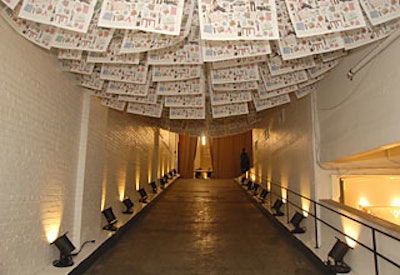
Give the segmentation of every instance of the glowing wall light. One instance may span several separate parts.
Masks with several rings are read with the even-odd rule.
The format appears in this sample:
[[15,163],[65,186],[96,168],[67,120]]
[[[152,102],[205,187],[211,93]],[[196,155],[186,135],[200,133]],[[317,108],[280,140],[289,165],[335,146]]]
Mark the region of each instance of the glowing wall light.
[[[53,242],[57,238],[59,234],[60,227],[63,214],[64,205],[63,201],[56,202],[52,201],[42,202],[40,206],[41,208],[41,219],[43,228],[47,239],[49,243]],[[48,210],[51,209],[51,211]]]
[[286,203],[287,197],[287,189],[286,189],[282,187],[281,189],[282,201],[284,203]]
[[343,230],[346,235],[345,238],[346,242],[349,247],[354,248],[357,243],[355,240],[358,240],[359,235],[361,230],[361,228],[360,224],[358,224],[342,216],[341,219]]
[[148,182],[150,182],[152,181],[152,171],[151,167],[149,167],[148,172],[148,180],[147,178]]
[[124,199],[125,195],[126,180],[126,176],[127,172],[125,168],[124,170],[120,170],[118,171],[116,176],[117,178],[117,185],[119,197],[120,202],[121,201]]
[[253,182],[257,181],[256,180],[256,175],[253,173],[251,173],[250,176],[250,180]]
[[400,207],[400,198],[394,198],[392,201],[391,205],[396,207]]
[[206,136],[203,134],[201,137],[201,142],[202,146],[205,146],[206,144]]
[[105,206],[106,197],[107,189],[106,191],[107,183],[107,172],[108,168],[106,164],[103,173],[102,187],[101,204],[101,211],[103,211]]
[[310,200],[307,199],[302,197],[301,199],[302,211],[303,209],[302,213],[304,217],[308,217],[309,212],[310,208]]
[[125,183],[121,184],[118,184],[118,188],[119,200],[122,201],[123,201],[123,200],[125,196]]
[[400,217],[400,198],[394,198],[392,201],[391,206],[393,206],[393,209],[390,209],[390,211],[394,217],[395,219],[399,219]]
[[140,168],[138,165],[136,170],[135,177],[135,187],[136,191],[139,190],[140,186]]
[[45,216],[42,215],[42,223],[45,233],[47,239],[49,243],[53,242],[57,237],[59,233],[61,221],[61,216],[56,218],[46,220]]
[[360,198],[359,203],[359,208],[361,209],[365,207],[370,206],[369,202],[368,201],[365,197],[361,197],[363,198]]
[[[48,199],[41,201],[40,206],[40,219],[46,238],[49,243],[53,242],[58,236],[60,229],[61,221],[63,216],[64,210],[64,205],[65,201],[62,199],[55,198],[57,199]],[[53,182],[52,181],[48,183],[53,186],[54,190],[57,194],[63,194],[62,185],[57,182]],[[45,194],[47,192],[41,191]]]

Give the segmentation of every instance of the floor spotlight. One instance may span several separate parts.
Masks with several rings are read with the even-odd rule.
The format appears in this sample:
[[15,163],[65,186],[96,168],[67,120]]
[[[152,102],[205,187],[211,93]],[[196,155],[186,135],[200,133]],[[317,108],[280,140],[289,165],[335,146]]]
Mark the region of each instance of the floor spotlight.
[[285,214],[280,210],[284,203],[283,202],[281,199],[277,199],[274,203],[272,207],[273,210],[275,210],[274,216],[282,216]]
[[295,233],[305,233],[305,228],[300,226],[301,221],[305,218],[301,213],[297,212],[293,215],[293,216],[290,221],[290,223],[294,225],[295,229],[294,229],[290,232]]
[[166,184],[164,180],[164,178],[160,178],[159,181],[159,185],[160,183],[161,188],[165,188],[165,184]]
[[123,201],[124,206],[125,204],[126,210],[121,213],[125,214],[132,214],[133,212],[132,207],[133,209],[134,204],[129,197],[126,197]]
[[259,197],[260,199],[264,204],[265,200],[265,199],[269,192],[267,191],[269,190],[263,189],[260,194]]
[[253,186],[253,183],[250,179],[247,183],[247,190],[250,190],[248,191],[252,190]]
[[60,252],[60,259],[58,260],[53,261],[53,266],[58,267],[66,267],[71,266],[75,263],[73,263],[71,252],[76,249],[75,248],[71,241],[70,241],[66,235],[68,233],[65,233],[65,234],[59,237],[53,242],[50,245],[54,244],[59,250]]
[[351,269],[347,264],[343,262],[343,259],[345,255],[350,248],[346,243],[341,241],[338,238],[335,244],[331,250],[328,255],[328,259],[326,263],[327,267],[332,271],[336,272],[337,273],[348,273],[352,270]]
[[169,179],[166,173],[163,177],[163,178],[166,184],[167,182],[168,184]]
[[151,189],[152,187],[152,192],[155,193],[157,193],[157,186],[155,181],[154,181],[150,183]]
[[148,196],[144,188],[142,188],[138,190],[139,194],[140,194],[141,198],[139,201],[143,203],[147,203]]
[[252,190],[253,188],[253,196],[257,196],[259,187],[259,184],[258,183],[254,183],[253,186]]
[[108,208],[103,210],[102,212],[105,217],[106,217],[107,221],[108,224],[103,227],[104,230],[112,231],[116,231],[117,229],[118,228],[113,225],[118,221],[113,212],[112,208],[110,207]]

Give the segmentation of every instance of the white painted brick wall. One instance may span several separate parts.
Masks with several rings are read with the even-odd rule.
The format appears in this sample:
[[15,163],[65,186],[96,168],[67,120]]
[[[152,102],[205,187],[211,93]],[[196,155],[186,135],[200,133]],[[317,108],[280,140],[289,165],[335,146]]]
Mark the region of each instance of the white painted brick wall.
[[40,49],[16,34],[4,21],[0,18],[0,90],[2,97],[0,103],[0,173],[1,177],[0,222],[0,259],[0,274],[31,274],[49,264],[58,254],[55,248],[51,249],[45,234],[45,225],[62,218],[61,232],[72,226],[73,216],[73,199],[81,111],[82,91],[70,83],[71,77],[57,69],[57,62],[48,52]]
[[102,222],[102,218],[100,212],[102,189],[102,183],[105,154],[105,139],[107,128],[107,119],[108,109],[100,104],[100,100],[92,96],[91,101],[89,120],[89,124],[86,153],[84,188],[82,213],[81,236],[81,243],[88,240],[102,238],[102,229],[100,225]]
[[[65,274],[67,270],[52,267],[52,261],[58,258],[58,251],[54,246],[50,246],[46,236],[46,228],[51,224],[60,223],[59,235],[68,231],[69,238],[73,241],[77,239],[80,243],[73,243],[77,248],[85,240],[96,239],[98,245],[105,240],[106,233],[102,230],[105,220],[101,213],[103,185],[106,191],[104,205],[113,207],[115,213],[121,222],[125,222],[130,216],[122,216],[121,212],[124,208],[119,199],[118,185],[124,184],[124,193],[133,198],[137,206],[136,178],[141,186],[148,187],[148,182],[154,179],[154,175],[161,175],[161,170],[176,168],[176,134],[165,132],[168,142],[158,142],[159,148],[155,147],[155,128],[148,126],[136,116],[107,109],[95,98],[91,98],[88,123],[87,144],[80,144],[80,133],[84,91],[72,83],[73,78],[68,74],[59,70],[57,60],[46,51],[35,46],[18,35],[0,18],[0,92],[2,96],[0,103],[0,173],[1,177],[0,188],[0,274]],[[80,146],[86,146],[86,156],[83,163],[84,186],[78,190],[84,194],[79,215],[75,215],[75,193]],[[158,154],[158,167],[153,167],[154,152]],[[81,222],[80,231],[72,230]],[[75,238],[72,232],[80,232],[80,237]],[[74,223],[77,216],[81,216],[80,222]]]
[[[112,110],[109,110],[108,123],[106,139],[106,174],[107,187],[104,207],[112,206],[115,213],[120,219],[124,218],[120,213],[124,208],[119,199],[120,195],[119,190],[124,190],[124,194],[132,198],[136,195],[136,182],[138,181],[141,187],[147,187],[149,182],[153,180],[152,175],[152,168],[154,152],[154,140],[155,128],[147,126],[133,115]],[[139,204],[135,201],[138,206]]]

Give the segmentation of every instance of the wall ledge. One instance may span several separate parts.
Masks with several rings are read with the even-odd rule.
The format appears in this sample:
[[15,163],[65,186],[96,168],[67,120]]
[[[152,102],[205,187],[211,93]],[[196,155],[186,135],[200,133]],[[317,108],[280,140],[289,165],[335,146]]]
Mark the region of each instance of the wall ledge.
[[343,210],[354,216],[361,218],[366,221],[372,226],[378,226],[380,230],[386,231],[390,230],[392,232],[386,232],[389,234],[393,234],[393,232],[400,234],[400,226],[387,221],[375,216],[369,214],[362,211],[349,206],[338,202],[331,199],[324,199],[319,201],[322,203],[328,206],[332,206],[341,210]]

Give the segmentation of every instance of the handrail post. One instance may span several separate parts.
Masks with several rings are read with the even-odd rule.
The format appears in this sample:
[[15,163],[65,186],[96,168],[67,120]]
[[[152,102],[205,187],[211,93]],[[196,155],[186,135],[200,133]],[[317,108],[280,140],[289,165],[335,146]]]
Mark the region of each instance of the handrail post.
[[315,248],[319,248],[319,244],[318,237],[319,239],[318,228],[318,224],[317,209],[317,205],[313,200],[314,212],[314,224],[315,230],[314,228],[315,232]]
[[284,187],[286,190],[286,209],[287,223],[289,223],[289,194],[288,189],[287,189]]
[[376,233],[374,228],[372,228],[372,234],[373,248],[374,262],[375,270],[375,274],[378,275],[379,275],[378,261],[377,257],[377,253],[376,248],[377,250],[376,243]]

